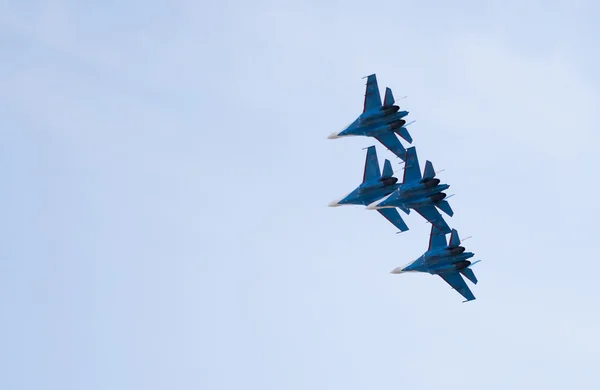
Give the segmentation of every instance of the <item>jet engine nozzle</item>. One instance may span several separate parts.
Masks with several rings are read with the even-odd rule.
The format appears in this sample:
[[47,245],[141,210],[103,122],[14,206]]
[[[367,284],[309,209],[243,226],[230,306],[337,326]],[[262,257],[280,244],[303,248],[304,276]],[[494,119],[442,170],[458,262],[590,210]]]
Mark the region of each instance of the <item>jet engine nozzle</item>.
[[395,105],[391,105],[393,106],[383,107],[382,108],[383,112],[384,110],[384,115],[388,115],[393,114],[399,111],[399,106]]
[[453,264],[455,266],[456,270],[459,270],[467,268],[470,264],[471,266],[471,262],[467,260],[463,260]]
[[398,178],[394,177],[391,177],[387,178],[381,178],[380,181],[382,182],[383,186],[388,186],[396,184],[398,180]]
[[390,123],[391,129],[393,130],[398,129],[405,125],[406,123],[406,121],[402,119],[401,120],[395,121]]
[[423,183],[426,189],[427,188],[431,188],[436,186],[440,183],[440,179],[436,178],[431,178],[433,179],[424,179]]
[[446,194],[444,193],[440,193],[432,195],[429,197],[433,203],[439,202],[439,201],[443,200],[446,196]]
[[462,254],[465,250],[465,248],[461,246],[457,246],[459,247],[452,247],[448,248],[448,252],[449,251],[451,256],[456,255]]

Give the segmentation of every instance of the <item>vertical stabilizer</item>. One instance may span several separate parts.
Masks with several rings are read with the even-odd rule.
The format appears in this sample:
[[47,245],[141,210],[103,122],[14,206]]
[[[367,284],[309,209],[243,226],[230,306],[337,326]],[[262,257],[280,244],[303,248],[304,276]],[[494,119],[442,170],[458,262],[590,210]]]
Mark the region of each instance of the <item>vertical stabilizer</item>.
[[383,106],[392,106],[395,102],[392,91],[389,87],[386,87],[386,88],[384,100]]
[[474,284],[477,284],[478,281],[474,273],[471,268],[465,268],[459,271],[463,275]]
[[389,178],[393,176],[394,174],[391,164],[391,163],[387,158],[384,163],[384,166],[382,174],[382,178]]
[[447,200],[443,200],[439,202],[434,205],[449,216],[453,216],[454,213],[450,205]]
[[365,93],[363,113],[369,111],[373,110],[378,109],[382,106],[380,94],[377,81],[376,75],[373,74],[366,77],[367,81]]
[[367,152],[363,176],[363,182],[376,180],[380,178],[380,169],[377,155],[375,146],[371,146],[367,148]]
[[456,229],[452,229],[451,235],[450,238],[449,246],[453,247],[457,247],[460,245],[461,241],[458,233]]
[[423,175],[423,179],[433,179],[435,176],[435,172],[434,168],[432,164],[429,160],[427,160],[425,166]]
[[405,159],[404,175],[403,180],[403,185],[411,182],[417,182],[422,179],[416,149],[415,147],[411,147],[406,150]]

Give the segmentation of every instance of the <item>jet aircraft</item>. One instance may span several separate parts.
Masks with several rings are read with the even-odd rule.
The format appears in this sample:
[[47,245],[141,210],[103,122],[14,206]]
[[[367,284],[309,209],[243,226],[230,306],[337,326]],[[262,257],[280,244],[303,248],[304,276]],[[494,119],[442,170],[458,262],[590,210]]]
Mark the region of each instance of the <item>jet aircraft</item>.
[[395,268],[391,273],[396,274],[411,272],[426,272],[434,275],[438,275],[466,299],[463,303],[476,299],[463,278],[462,279],[461,274],[476,285],[478,281],[471,267],[479,261],[472,262],[466,259],[472,258],[475,254],[471,252],[466,252],[464,247],[460,246],[461,242],[457,231],[452,229],[449,245],[447,244],[445,234],[432,225],[428,250],[416,260],[402,267]]
[[[367,151],[362,183],[350,193],[341,199],[329,203],[330,208],[345,205],[368,205],[394,192],[399,186],[397,183],[398,179],[392,175],[394,174],[390,161],[386,159],[381,174],[375,146],[369,146]],[[409,229],[400,216],[397,210],[393,208],[385,208],[376,210],[402,232]]]
[[340,132],[334,132],[327,139],[334,139],[351,136],[361,136],[374,137],[389,150],[404,161],[405,155],[405,149],[395,134],[396,133],[409,143],[412,143],[412,138],[406,128],[406,121],[402,118],[408,115],[408,111],[399,111],[399,106],[394,104],[395,102],[391,88],[386,88],[384,100],[382,104],[379,90],[376,75],[367,76],[367,80],[363,111],[363,113],[346,128]]
[[446,234],[451,232],[450,228],[436,208],[436,207],[443,211],[450,216],[454,215],[449,203],[445,200],[446,194],[442,192],[450,187],[448,184],[440,184],[440,180],[435,177],[436,173],[431,162],[426,160],[424,172],[422,176],[420,169],[415,147],[410,147],[406,152],[403,182],[394,192],[368,205],[367,208],[381,210],[388,208],[399,208],[407,214],[413,209],[433,225]]

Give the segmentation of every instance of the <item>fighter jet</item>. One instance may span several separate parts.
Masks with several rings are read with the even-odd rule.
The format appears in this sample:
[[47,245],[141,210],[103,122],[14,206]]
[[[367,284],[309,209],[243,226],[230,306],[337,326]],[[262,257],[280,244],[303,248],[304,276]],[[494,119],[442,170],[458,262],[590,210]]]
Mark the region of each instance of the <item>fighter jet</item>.
[[415,147],[410,147],[406,152],[403,182],[394,192],[368,205],[367,208],[381,210],[387,208],[393,208],[398,207],[407,214],[413,209],[445,234],[450,233],[450,228],[436,208],[437,207],[448,215],[452,217],[453,213],[449,203],[445,200],[446,194],[442,192],[450,187],[448,184],[440,184],[440,180],[435,177],[436,173],[431,162],[427,160],[423,175],[421,175],[420,169]]
[[[390,161],[386,159],[382,173],[380,173],[380,170],[375,146],[369,146],[367,151],[362,183],[353,191],[341,199],[329,203],[330,208],[345,205],[368,205],[394,192],[398,188],[397,179],[394,175]],[[409,229],[400,216],[397,210],[393,208],[385,208],[376,210],[387,219],[402,232]]]
[[461,242],[457,231],[452,229],[449,246],[447,245],[445,234],[432,225],[428,250],[420,257],[414,261],[402,267],[395,268],[391,273],[396,274],[411,272],[426,272],[434,275],[438,275],[467,300],[462,303],[476,299],[464,280],[461,276],[461,274],[474,284],[477,284],[477,279],[471,267],[479,261],[472,262],[466,259],[472,258],[475,254],[471,252],[466,252],[464,247],[460,246]]
[[372,73],[367,79],[363,113],[343,131],[332,133],[327,139],[334,139],[351,136],[361,136],[374,137],[389,150],[401,159],[405,159],[405,149],[394,133],[396,133],[408,142],[412,144],[412,138],[406,128],[406,121],[402,118],[408,115],[408,111],[399,111],[399,106],[394,104],[395,102],[392,92],[390,88],[386,88],[384,103],[382,104],[379,90],[376,75]]

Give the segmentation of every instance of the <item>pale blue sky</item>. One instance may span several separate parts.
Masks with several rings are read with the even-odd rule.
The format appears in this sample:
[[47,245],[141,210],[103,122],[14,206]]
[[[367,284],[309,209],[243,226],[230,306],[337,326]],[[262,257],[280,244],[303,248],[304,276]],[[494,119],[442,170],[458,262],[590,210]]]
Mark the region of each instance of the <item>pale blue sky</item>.
[[[319,1],[130,2],[12,1],[0,1],[0,218],[0,312],[0,389],[98,390],[165,389],[529,389],[600,388],[596,370],[600,340],[597,238],[599,141],[596,110],[600,106],[598,2],[590,1],[397,2]],[[472,289],[478,300],[467,304],[439,278],[426,275],[391,275],[390,270],[419,256],[427,247],[429,227],[417,214],[405,217],[411,230],[401,235],[375,212],[359,207],[327,208],[328,202],[352,190],[361,180],[365,147],[376,143],[366,138],[326,140],[361,113],[365,75],[377,73],[381,88],[390,86],[414,120],[411,130],[421,160],[430,159],[451,188],[454,217],[446,220],[464,236],[472,235],[466,246],[484,261],[474,268],[481,282]],[[394,157],[378,145],[379,159]]]

